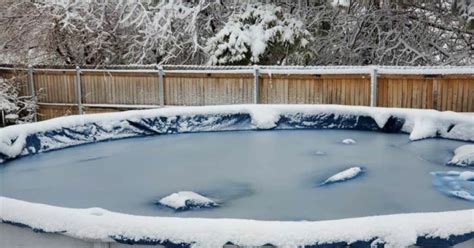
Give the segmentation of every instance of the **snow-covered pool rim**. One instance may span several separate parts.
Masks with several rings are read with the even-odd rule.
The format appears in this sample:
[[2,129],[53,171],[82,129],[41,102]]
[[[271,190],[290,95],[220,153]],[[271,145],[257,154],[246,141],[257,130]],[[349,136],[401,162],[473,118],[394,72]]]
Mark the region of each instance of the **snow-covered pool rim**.
[[[451,112],[442,112],[431,110],[389,108],[331,105],[225,105],[223,106],[188,107],[174,107],[146,110],[141,110],[101,114],[96,114],[62,117],[40,122],[7,127],[0,129],[0,163],[20,156],[58,149],[76,145],[130,137],[156,134],[213,131],[224,131],[247,130],[321,128],[337,128],[400,132],[409,133],[411,141],[433,137],[446,138],[474,142],[474,116]],[[363,121],[369,121],[367,128],[358,126]],[[82,132],[84,136],[76,139],[70,137]],[[56,136],[56,139],[49,138],[44,136]],[[235,120],[240,117],[248,120]]]
[[[64,117],[36,123],[9,127],[0,130],[0,159],[6,160],[30,154],[100,141],[130,137],[158,134],[211,131],[288,129],[311,128],[340,128],[409,133],[412,140],[434,137],[462,140],[474,142],[474,116],[450,112],[442,112],[428,110],[358,107],[331,105],[231,105],[229,106],[195,107],[181,107],[103,114]],[[358,227],[348,232],[340,226],[336,233],[348,235],[336,236],[325,230],[333,228],[319,226],[328,222],[271,222],[248,220],[208,219],[190,219],[155,217],[147,222],[152,222],[151,226],[143,225],[144,233],[136,230],[140,225],[138,221],[148,217],[133,216],[109,212],[101,209],[75,210],[26,202],[0,197],[1,212],[0,217],[2,223],[24,226],[47,232],[58,232],[77,238],[140,244],[146,243],[157,244],[190,244],[208,246],[221,246],[228,242],[240,245],[256,246],[268,243],[279,246],[311,245],[344,242],[348,244],[356,242],[379,242],[395,246],[413,245],[423,240],[437,239],[443,242],[458,242],[468,239],[474,238],[474,221],[474,210],[420,214],[406,214],[338,220],[329,223],[343,223],[346,227],[351,223],[357,223]],[[158,231],[164,224],[167,230],[176,224],[191,233]],[[391,226],[389,221],[403,220],[402,227]],[[374,221],[367,230],[359,227],[368,220]],[[128,220],[117,227],[115,218],[126,218]],[[207,224],[209,230],[196,230],[194,225],[201,226]],[[443,219],[442,223],[435,223],[430,220],[434,215],[438,219]],[[228,232],[219,232],[210,226],[219,226]],[[104,221],[104,215],[115,216],[111,221]],[[249,226],[259,226],[253,231],[249,234]],[[57,218],[57,213],[64,213],[64,218]],[[83,231],[85,225],[94,232]],[[313,230],[313,234],[309,235],[305,229]],[[309,227],[313,225],[318,226],[317,231]],[[295,225],[302,229],[294,232]],[[230,225],[229,230],[223,227]],[[74,218],[77,214],[82,218]]]
[[362,217],[336,220],[314,221],[265,221],[261,220],[161,217],[137,216],[112,212],[99,208],[77,209],[59,207],[22,201],[0,196],[0,204],[2,208],[0,215],[0,224],[14,225],[20,227],[29,228],[38,233],[51,233],[60,234],[79,239],[100,242],[115,242],[129,244],[155,245],[159,244],[172,247],[220,247],[230,243],[242,246],[261,246],[268,244],[280,247],[310,246],[315,247],[322,245],[338,247],[342,244],[357,244],[361,247],[372,247],[377,244],[383,244],[389,247],[404,247],[415,245],[428,247],[434,244],[451,246],[474,238],[474,209],[455,211],[431,213],[415,213]]

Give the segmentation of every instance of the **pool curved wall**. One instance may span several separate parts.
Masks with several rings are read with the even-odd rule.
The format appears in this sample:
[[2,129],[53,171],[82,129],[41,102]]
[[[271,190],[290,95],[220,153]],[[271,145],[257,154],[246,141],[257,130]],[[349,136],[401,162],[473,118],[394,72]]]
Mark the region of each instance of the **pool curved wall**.
[[[153,245],[162,245],[169,247],[208,246],[212,247],[227,244],[257,246],[266,244],[315,247],[342,247],[349,245],[356,247],[417,245],[429,247],[434,245],[449,246],[471,240],[474,236],[474,210],[434,213],[408,214],[315,222],[282,222],[239,220],[191,219],[131,216],[99,210],[101,219],[90,212],[98,212],[88,209],[70,209],[31,203],[0,197],[2,208],[0,215],[2,233],[7,229],[3,226],[26,227],[36,232],[58,234],[93,242]],[[117,113],[65,117],[37,123],[14,126],[0,130],[0,164],[19,157],[84,144],[131,137],[193,132],[288,129],[348,129],[410,134],[409,139],[414,140],[436,137],[474,142],[474,116],[449,112],[440,112],[432,110],[419,110],[340,106],[334,105],[235,105],[208,107],[181,107]],[[121,228],[116,228],[113,223],[121,219]],[[241,225],[248,226],[246,230],[237,231]],[[92,231],[83,231],[81,227]]]

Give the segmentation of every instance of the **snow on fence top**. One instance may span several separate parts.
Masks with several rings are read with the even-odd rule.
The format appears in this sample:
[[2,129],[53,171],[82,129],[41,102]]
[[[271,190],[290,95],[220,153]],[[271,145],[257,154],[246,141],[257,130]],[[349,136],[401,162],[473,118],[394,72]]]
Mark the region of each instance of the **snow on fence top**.
[[[218,66],[196,65],[109,65],[105,67],[87,66],[81,66],[81,71],[110,72],[129,72],[156,73],[159,68],[163,68],[164,72],[181,73],[243,73],[254,73],[255,69],[259,69],[260,73],[265,74],[358,74],[370,74],[375,70],[380,74],[409,75],[457,75],[461,74],[474,75],[474,66],[381,66]],[[62,66],[34,65],[34,71],[76,71],[76,66]],[[11,65],[0,65],[0,70],[27,70],[27,66],[16,67]]]

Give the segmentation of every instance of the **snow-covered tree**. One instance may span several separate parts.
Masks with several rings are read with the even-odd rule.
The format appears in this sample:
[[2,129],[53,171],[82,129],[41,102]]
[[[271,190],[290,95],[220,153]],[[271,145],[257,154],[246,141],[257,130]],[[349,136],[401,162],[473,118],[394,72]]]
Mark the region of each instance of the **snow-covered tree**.
[[454,0],[452,7],[455,12],[459,13],[460,16],[465,22],[466,29],[470,30],[474,30],[474,0]]
[[393,65],[462,65],[474,63],[473,32],[465,29],[461,23],[460,18],[450,10],[454,0],[416,1],[392,0],[352,0],[344,6],[323,5],[309,11],[306,17],[307,28],[314,34],[318,34],[310,47],[315,53],[315,57],[309,64],[328,65],[365,65],[370,64]]
[[18,123],[30,122],[34,120],[34,116],[36,112],[37,108],[36,102],[34,97],[28,96],[24,96],[20,94],[21,88],[24,83],[20,77],[14,77],[7,79],[0,77],[0,111],[5,119],[11,122]]
[[207,49],[210,55],[209,64],[239,64],[243,65],[254,64],[285,64],[288,59],[299,60],[302,62],[307,58],[306,47],[312,38],[310,33],[306,30],[302,22],[284,11],[281,7],[277,7],[273,5],[251,5],[242,13],[233,15],[221,30],[208,40]]
[[250,0],[246,1],[226,0],[99,0],[1,0],[0,5],[0,63],[86,64],[99,66],[111,64],[241,64],[354,65],[376,64],[389,65],[462,65],[474,63],[474,0],[444,0],[422,1],[392,0]]

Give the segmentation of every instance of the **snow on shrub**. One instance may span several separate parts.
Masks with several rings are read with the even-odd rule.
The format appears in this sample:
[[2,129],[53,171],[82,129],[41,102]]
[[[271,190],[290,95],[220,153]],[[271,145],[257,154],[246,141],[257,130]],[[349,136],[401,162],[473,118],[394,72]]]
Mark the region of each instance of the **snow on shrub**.
[[3,123],[0,119],[0,125],[20,123],[29,122],[33,121],[34,116],[37,108],[34,98],[30,96],[23,96],[19,93],[23,83],[20,77],[14,77],[7,79],[0,77],[0,112],[2,112],[4,116],[3,118],[9,123]]
[[304,51],[311,38],[310,32],[305,29],[303,23],[299,20],[293,17],[288,13],[284,13],[282,8],[271,5],[255,5],[248,7],[244,13],[233,15],[223,28],[213,37],[208,40],[206,49],[210,55],[209,64],[217,65],[230,64],[239,64],[243,65],[254,64],[267,64],[275,61],[279,64],[285,64],[285,60],[291,56],[300,56],[304,57]]
[[332,0],[331,4],[335,7],[349,7],[350,5],[350,0]]

